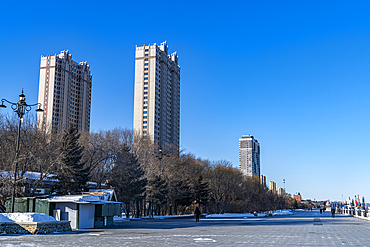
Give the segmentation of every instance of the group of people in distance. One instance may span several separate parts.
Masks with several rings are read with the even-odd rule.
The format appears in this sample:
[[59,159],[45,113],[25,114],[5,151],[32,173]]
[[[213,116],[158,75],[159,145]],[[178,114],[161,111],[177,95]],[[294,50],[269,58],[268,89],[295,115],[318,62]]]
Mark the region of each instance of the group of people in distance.
[[[333,207],[331,207],[331,212],[333,219],[335,216],[335,208]],[[321,214],[326,211],[326,207],[321,208],[320,206],[320,214]]]

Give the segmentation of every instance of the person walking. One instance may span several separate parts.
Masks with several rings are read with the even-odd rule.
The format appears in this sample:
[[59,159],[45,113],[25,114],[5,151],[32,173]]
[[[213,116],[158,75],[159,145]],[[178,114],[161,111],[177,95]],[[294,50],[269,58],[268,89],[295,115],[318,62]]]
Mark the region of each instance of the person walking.
[[333,206],[331,209],[332,216],[334,219],[335,215],[335,208]]
[[197,206],[194,212],[195,218],[196,218],[196,222],[199,222],[200,215],[201,213],[198,207]]

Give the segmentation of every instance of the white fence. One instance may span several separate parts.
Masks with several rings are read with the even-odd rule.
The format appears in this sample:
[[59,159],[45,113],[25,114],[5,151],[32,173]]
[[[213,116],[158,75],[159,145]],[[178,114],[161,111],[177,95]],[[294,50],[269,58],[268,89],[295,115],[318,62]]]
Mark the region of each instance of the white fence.
[[337,213],[340,213],[344,215],[347,215],[361,218],[368,219],[370,220],[370,213],[365,211],[364,209],[355,208],[343,207],[341,208],[337,208]]

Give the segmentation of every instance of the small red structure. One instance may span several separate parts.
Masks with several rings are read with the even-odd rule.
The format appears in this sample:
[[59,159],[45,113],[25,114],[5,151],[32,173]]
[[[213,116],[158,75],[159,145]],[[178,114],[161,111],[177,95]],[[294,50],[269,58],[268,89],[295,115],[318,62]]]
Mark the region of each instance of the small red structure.
[[299,192],[298,193],[297,195],[293,195],[293,198],[298,201],[301,201],[301,196]]

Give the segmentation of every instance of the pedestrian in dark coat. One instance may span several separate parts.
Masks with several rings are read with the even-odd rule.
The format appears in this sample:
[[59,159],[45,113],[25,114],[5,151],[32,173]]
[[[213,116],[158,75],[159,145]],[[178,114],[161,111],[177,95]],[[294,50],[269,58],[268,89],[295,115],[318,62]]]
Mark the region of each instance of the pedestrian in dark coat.
[[335,208],[333,206],[331,209],[332,216],[334,219],[335,215]]
[[196,218],[196,222],[199,222],[200,215],[201,213],[198,207],[197,206],[194,212],[195,218]]

